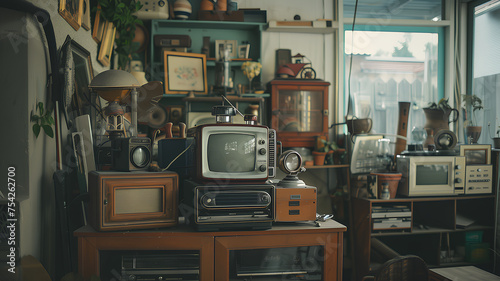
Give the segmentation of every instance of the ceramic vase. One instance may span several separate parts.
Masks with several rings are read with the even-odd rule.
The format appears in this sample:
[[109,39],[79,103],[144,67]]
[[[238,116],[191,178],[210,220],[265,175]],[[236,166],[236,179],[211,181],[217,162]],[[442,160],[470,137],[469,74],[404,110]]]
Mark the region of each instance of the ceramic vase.
[[174,15],[176,19],[187,20],[191,14],[192,12],[192,7],[191,3],[187,0],[176,0],[173,6],[174,14]]

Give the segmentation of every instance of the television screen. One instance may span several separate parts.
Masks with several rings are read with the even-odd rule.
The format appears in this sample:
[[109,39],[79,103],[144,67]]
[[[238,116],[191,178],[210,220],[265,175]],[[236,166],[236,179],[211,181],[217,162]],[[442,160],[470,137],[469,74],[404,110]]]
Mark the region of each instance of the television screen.
[[254,135],[245,134],[223,133],[218,134],[213,134],[209,136],[207,150],[207,156],[209,171],[216,172],[234,173],[241,172],[250,172],[255,170],[256,152],[256,140]]

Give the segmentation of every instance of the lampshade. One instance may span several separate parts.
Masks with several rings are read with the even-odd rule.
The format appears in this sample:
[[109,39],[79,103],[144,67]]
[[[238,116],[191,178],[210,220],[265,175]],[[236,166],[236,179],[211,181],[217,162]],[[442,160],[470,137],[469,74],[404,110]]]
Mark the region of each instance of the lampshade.
[[99,96],[109,102],[116,101],[120,102],[128,95],[131,89],[140,87],[141,85],[137,80],[131,73],[121,70],[108,70],[101,73],[94,77],[89,86],[89,88],[97,92]]

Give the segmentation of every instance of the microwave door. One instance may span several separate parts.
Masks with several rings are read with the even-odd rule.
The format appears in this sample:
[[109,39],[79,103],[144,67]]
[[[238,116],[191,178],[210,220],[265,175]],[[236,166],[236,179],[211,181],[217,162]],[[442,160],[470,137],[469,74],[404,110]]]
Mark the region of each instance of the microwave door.
[[[410,190],[410,196],[422,196],[445,195],[450,195],[454,194],[453,175],[453,170],[454,166],[453,161],[438,161],[442,159],[433,159],[436,160],[426,159],[432,161],[416,161],[411,164],[410,171],[414,176],[411,177]],[[425,158],[431,158],[430,156]]]

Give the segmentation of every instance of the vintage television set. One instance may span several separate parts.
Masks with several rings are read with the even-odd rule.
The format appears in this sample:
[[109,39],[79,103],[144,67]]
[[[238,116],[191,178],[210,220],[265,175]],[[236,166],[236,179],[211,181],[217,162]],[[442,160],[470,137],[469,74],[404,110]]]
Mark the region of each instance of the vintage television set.
[[91,171],[89,175],[89,194],[90,198],[88,211],[89,215],[89,224],[98,231],[109,231],[153,228],[173,226],[178,223],[178,174],[174,172],[148,172],[144,171],[128,172],[96,171]]
[[194,127],[188,130],[188,138],[194,138],[195,151],[194,159],[195,167],[193,172],[192,179],[198,182],[215,182],[224,184],[233,183],[265,183],[269,177],[274,177],[276,164],[276,135],[275,131],[265,126],[260,125],[221,123],[207,124]]

